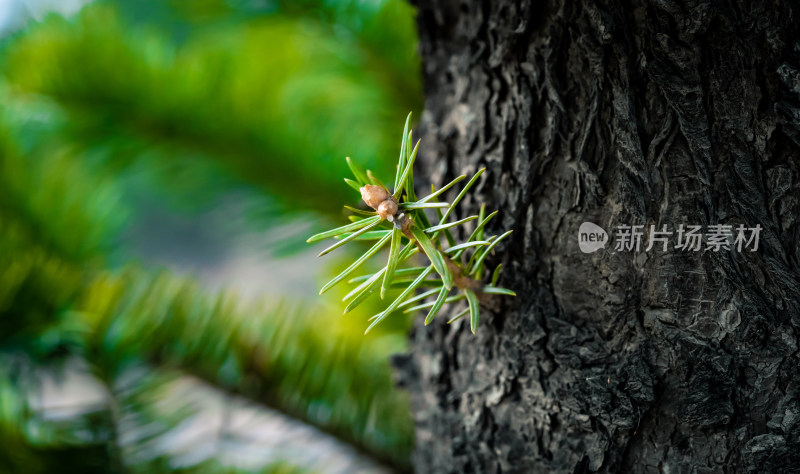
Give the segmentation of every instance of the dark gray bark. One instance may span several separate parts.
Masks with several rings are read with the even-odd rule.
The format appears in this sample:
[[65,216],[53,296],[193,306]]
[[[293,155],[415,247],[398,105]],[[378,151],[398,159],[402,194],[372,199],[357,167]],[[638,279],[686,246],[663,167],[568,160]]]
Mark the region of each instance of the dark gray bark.
[[[421,472],[794,472],[800,470],[800,271],[800,163],[800,6],[789,2],[755,0],[700,2],[574,0],[559,4],[512,0],[439,0],[418,2],[426,103],[422,164],[426,176],[437,185],[486,165],[487,175],[465,207],[476,212],[481,202],[502,213],[489,230],[516,229],[511,239],[496,250],[490,262],[506,264],[502,284],[520,295],[482,309],[481,328],[473,337],[467,323],[445,324],[446,315],[427,328],[417,321],[408,357],[398,359],[401,382],[409,388],[417,423],[416,468]],[[576,232],[583,221],[592,221],[610,231],[619,224],[726,224],[764,227],[756,252],[580,252]]]

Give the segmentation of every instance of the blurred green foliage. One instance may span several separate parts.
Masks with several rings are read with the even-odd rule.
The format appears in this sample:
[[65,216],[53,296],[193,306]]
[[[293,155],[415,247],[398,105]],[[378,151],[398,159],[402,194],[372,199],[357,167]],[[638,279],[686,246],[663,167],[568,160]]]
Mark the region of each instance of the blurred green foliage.
[[[358,47],[359,41],[343,39],[314,22],[277,15],[256,17],[246,22],[230,22],[175,41],[165,29],[153,24],[125,22],[110,4],[89,5],[76,21],[51,16],[44,24],[36,26],[5,48],[4,76],[16,93],[46,95],[68,108],[71,133],[82,135],[81,141],[92,143],[127,138],[125,154],[114,153],[110,158],[117,167],[136,157],[137,146],[164,151],[163,160],[179,154],[222,160],[241,177],[265,188],[294,206],[331,212],[340,210],[332,198],[350,198],[344,183],[331,177],[344,175],[347,169],[342,158],[343,149],[379,172],[387,173],[392,162],[384,158],[395,154],[396,139],[385,131],[396,128],[409,105],[419,107],[415,95],[419,91],[404,82],[416,83],[417,69],[411,59],[400,56],[397,64],[371,50]],[[376,34],[363,32],[365,41]]]
[[[170,462],[132,463],[119,442],[123,406],[136,408],[139,417],[168,431],[184,414],[166,415],[155,410],[160,374],[186,373],[320,427],[384,461],[402,468],[408,467],[413,431],[406,396],[393,387],[388,356],[404,349],[404,320],[364,338],[363,323],[374,308],[368,306],[342,319],[338,304],[292,302],[279,295],[265,295],[260,304],[240,304],[231,293],[212,295],[190,279],[115,260],[121,236],[141,211],[143,193],[175,212],[193,213],[212,203],[212,196],[243,191],[257,194],[266,212],[251,225],[260,230],[299,216],[320,225],[354,197],[341,178],[346,175],[345,153],[386,176],[397,153],[397,129],[406,112],[421,107],[412,9],[400,0],[358,1],[278,1],[165,0],[149,2],[106,1],[88,4],[74,19],[50,16],[0,41],[0,472],[52,472],[165,471]],[[66,429],[41,418],[28,403],[40,370],[54,370],[74,359],[80,359],[111,394],[112,405],[90,413]],[[145,367],[155,382],[140,384],[136,397],[115,388],[132,367]],[[180,472],[237,472],[210,461]],[[294,467],[278,462],[263,472],[298,472]]]

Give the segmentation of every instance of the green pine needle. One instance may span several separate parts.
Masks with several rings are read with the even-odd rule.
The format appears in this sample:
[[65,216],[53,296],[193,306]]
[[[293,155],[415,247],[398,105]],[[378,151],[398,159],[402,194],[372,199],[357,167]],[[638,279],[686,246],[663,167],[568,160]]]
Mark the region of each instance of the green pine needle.
[[[437,294],[445,287],[438,287],[440,288],[435,288],[424,292],[410,298],[399,305],[397,309],[405,308],[416,302],[424,299],[435,294]],[[408,312],[407,310],[403,312]]]
[[[405,195],[405,200],[410,202],[417,200],[416,194],[414,188],[413,169],[407,176],[404,187]],[[416,150],[406,157],[407,162],[411,160],[412,156],[416,157]],[[412,132],[409,132],[409,144],[412,140]]]
[[380,224],[380,219],[372,223],[355,232],[351,233],[346,237],[337,242],[324,250],[318,256],[323,256],[351,241],[354,240],[361,235],[365,234],[367,231]]
[[478,216],[474,215],[451,223],[443,224],[435,226],[425,229],[425,233],[433,233],[440,230],[444,229],[448,229],[460,225],[478,218]]
[[361,295],[361,294],[369,289],[374,282],[379,280],[386,270],[386,266],[384,268],[374,274],[370,275],[367,279],[355,288],[342,298],[342,302],[346,302]]
[[469,308],[467,308],[455,315],[454,317],[447,321],[447,324],[451,324],[464,316],[468,313],[469,313]]
[[359,191],[361,186],[356,182],[347,178],[344,178],[344,181],[353,189],[357,191]]
[[378,222],[382,219],[378,216],[374,216],[369,218],[325,232],[317,234],[309,238],[306,242],[311,243],[337,236],[344,233],[358,230],[374,222]]
[[473,242],[468,242],[461,244],[448,248],[445,252],[448,253],[458,253],[468,248],[475,247],[486,246],[492,243],[488,241],[471,241]]
[[513,230],[509,230],[496,239],[488,246],[486,248],[481,250],[481,255],[477,259],[472,267],[471,266],[470,274],[473,274],[480,270],[484,259],[499,242],[513,232]]
[[390,235],[387,235],[377,243],[345,270],[325,285],[320,291],[320,295],[341,281],[354,271],[371,256],[378,252],[389,239]]
[[[391,287],[393,289],[402,289],[404,288],[413,282],[413,279],[405,279],[399,280],[393,280]],[[430,279],[431,280],[426,280],[420,283],[419,287],[438,287],[442,285],[442,283],[440,280],[436,280]]]
[[515,292],[511,290],[503,288],[491,286],[486,286],[480,291],[487,294],[496,294],[512,296],[516,296]]
[[350,157],[346,157],[346,161],[348,166],[355,177],[358,184],[362,186],[369,183],[368,179],[366,176],[354,162]]
[[475,292],[469,289],[465,291],[468,302],[468,306],[470,314],[470,327],[473,334],[475,334],[478,326],[479,320],[479,305],[477,296]]
[[411,172],[415,159],[417,155],[419,145],[422,140],[418,140],[406,164],[402,175],[399,176],[399,185],[396,189],[394,193],[394,198],[399,199],[402,193],[406,183],[407,179]]
[[[452,246],[456,245],[455,239],[449,229],[443,229],[444,234],[449,245]],[[435,208],[434,211],[440,223],[444,223],[444,216],[439,208]],[[437,198],[433,197],[431,202],[437,202]],[[433,185],[431,187],[432,191],[435,189]],[[438,240],[438,232],[436,237]]]
[[439,292],[437,298],[426,317],[424,323],[427,326],[434,318],[442,307],[446,300],[447,295],[449,291],[446,287],[442,287]]
[[404,210],[425,209],[429,209],[437,208],[441,209],[450,207],[450,203],[445,202],[437,203],[426,203],[414,202],[412,203],[404,203],[399,207]]
[[449,289],[452,287],[453,281],[453,276],[448,268],[443,256],[435,246],[433,242],[425,233],[421,228],[416,227],[412,227],[411,231],[413,235],[417,240],[425,253],[431,261],[434,267],[441,277],[445,287]]
[[470,180],[460,192],[454,200],[453,200],[451,205],[440,220],[439,224],[444,224],[451,213],[468,191],[481,175],[485,172],[486,168],[481,168]]
[[488,216],[482,219],[481,220],[476,228],[467,240],[469,241],[476,240],[483,240],[483,232],[486,225],[495,215],[497,215],[498,211],[494,211]]
[[[437,300],[421,304],[408,308],[403,312],[407,313],[421,309],[425,309],[434,307],[438,302],[438,297]],[[453,302],[462,300],[466,298],[466,294],[459,294],[453,296],[447,297],[443,300],[443,304],[447,304]],[[437,292],[441,291],[441,289],[438,289]],[[444,289],[444,287],[441,288]]]
[[[426,267],[419,266],[421,267],[415,267],[403,269],[399,269],[395,270],[394,275],[395,277],[408,276],[412,276],[416,277],[419,273],[425,269]],[[352,283],[361,282],[370,278],[375,274],[371,274],[367,275],[362,275],[348,280],[348,283]]]
[[[362,241],[367,240],[378,240],[382,238],[392,232],[389,230],[380,230],[376,231],[367,231],[362,234],[356,235],[355,240],[360,240]],[[338,239],[342,239],[350,237],[356,233],[345,233],[333,238]]]
[[378,214],[374,211],[368,211],[359,209],[349,206],[345,205],[344,208],[352,212],[357,215],[366,217],[373,216],[377,215]]
[[450,189],[454,185],[462,180],[466,178],[466,175],[461,175],[443,187],[422,199],[417,202],[422,203],[427,202],[438,197],[440,195]]
[[358,287],[362,290],[356,294],[355,297],[346,307],[343,314],[347,314],[358,306],[372,294],[380,281],[380,276],[386,273],[386,269],[385,268],[374,275],[368,280],[363,287]]
[[370,330],[384,319],[399,306],[400,303],[417,288],[422,281],[430,274],[433,269],[433,266],[429,266],[418,278],[401,293],[401,295],[382,312],[371,319],[374,319],[371,325],[366,329],[365,334],[369,332]]
[[503,264],[498,264],[493,273],[491,280],[491,285],[494,286],[496,285],[499,279]]
[[[351,299],[354,300],[345,308],[345,314],[353,309],[371,294],[383,275],[387,271],[387,267],[383,267],[380,271],[371,276],[368,280],[363,283],[346,295],[341,301],[346,302]],[[416,247],[409,243],[400,254],[399,261],[403,261],[416,253],[417,251]]]
[[385,272],[380,294],[381,299],[384,299],[390,285],[398,263],[400,248],[400,241],[403,233],[399,227],[395,226],[392,232],[390,252],[389,260],[387,266],[387,271]]
[[410,112],[406,119],[403,132],[401,143],[400,157],[399,157],[395,180],[394,184],[394,188],[397,189],[400,185],[399,179],[400,173],[404,170],[407,157],[407,152],[408,146],[410,142],[409,129],[410,119],[412,114]]

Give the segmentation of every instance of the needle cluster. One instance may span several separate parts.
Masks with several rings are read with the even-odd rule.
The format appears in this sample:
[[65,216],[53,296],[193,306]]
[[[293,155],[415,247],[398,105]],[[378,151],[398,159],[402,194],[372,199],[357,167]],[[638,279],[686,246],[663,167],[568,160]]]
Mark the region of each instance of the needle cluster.
[[[484,172],[485,168],[478,170],[451,202],[440,202],[438,198],[467,177],[461,175],[439,189],[431,188],[431,194],[419,199],[414,192],[413,167],[420,141],[411,148],[412,133],[409,129],[410,113],[405,124],[398,165],[392,192],[369,171],[365,173],[348,157],[347,162],[354,176],[353,180],[345,178],[345,182],[358,192],[371,211],[367,211],[345,206],[352,214],[350,224],[312,236],[307,242],[314,242],[329,238],[338,240],[321,252],[320,257],[354,240],[375,240],[374,245],[322,288],[320,294],[348,278],[356,287],[343,298],[345,315],[377,291],[383,300],[390,288],[401,288],[401,293],[383,311],[373,316],[367,332],[396,310],[408,312],[424,309],[428,311],[424,324],[429,324],[445,305],[467,299],[467,307],[447,322],[452,323],[469,313],[471,330],[475,334],[479,320],[479,295],[515,295],[514,291],[496,286],[502,265],[498,265],[493,272],[489,283],[484,283],[485,259],[497,244],[513,231],[508,231],[498,236],[486,237],[484,230],[487,223],[496,216],[497,210],[487,215],[482,205],[479,214],[450,222],[450,215]],[[382,269],[374,273],[351,276],[363,263],[389,244],[389,260]],[[450,230],[476,220],[476,226],[465,241],[458,243]],[[398,268],[418,252],[427,256],[430,264],[405,268]],[[431,210],[439,221],[432,224],[425,210]],[[422,288],[430,288],[418,294],[416,290]]]

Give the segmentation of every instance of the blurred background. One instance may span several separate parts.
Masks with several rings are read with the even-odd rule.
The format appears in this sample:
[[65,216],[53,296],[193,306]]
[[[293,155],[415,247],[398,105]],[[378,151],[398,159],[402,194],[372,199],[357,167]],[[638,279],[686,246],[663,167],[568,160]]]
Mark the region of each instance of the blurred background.
[[344,248],[317,260],[320,248],[304,244],[310,234],[347,222],[341,206],[360,201],[342,179],[349,175],[344,157],[391,178],[406,114],[412,110],[418,118],[422,103],[413,9],[402,0],[0,0],[0,473],[183,472],[388,472],[409,470],[414,428],[405,394],[393,385],[390,355],[404,351],[408,319],[399,313],[364,337],[367,319],[383,307],[372,300],[342,317],[344,286],[317,297],[320,286],[349,263],[359,248]]

